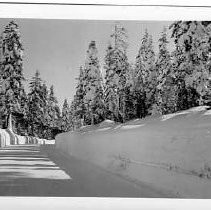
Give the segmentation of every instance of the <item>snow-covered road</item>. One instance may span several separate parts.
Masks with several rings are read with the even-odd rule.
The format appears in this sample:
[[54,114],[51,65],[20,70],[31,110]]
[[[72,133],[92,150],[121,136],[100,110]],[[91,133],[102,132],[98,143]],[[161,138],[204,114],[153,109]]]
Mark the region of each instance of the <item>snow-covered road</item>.
[[109,197],[175,197],[168,193],[161,192],[161,190],[156,189],[143,183],[133,183],[118,176],[110,173],[92,164],[71,157],[67,157],[57,151],[53,145],[44,146],[32,145],[22,145],[20,146],[10,146],[0,150],[0,195],[3,196],[73,196],[100,197],[98,196]]

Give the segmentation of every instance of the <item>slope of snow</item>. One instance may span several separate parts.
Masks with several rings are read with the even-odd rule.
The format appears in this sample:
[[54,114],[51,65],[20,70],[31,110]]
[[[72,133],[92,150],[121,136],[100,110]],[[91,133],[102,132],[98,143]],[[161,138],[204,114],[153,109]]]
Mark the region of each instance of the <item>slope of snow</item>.
[[189,114],[194,113],[205,111],[210,107],[208,106],[197,106],[199,107],[195,107],[185,111],[175,113],[171,114],[163,115],[161,121],[165,121],[174,117],[181,115],[185,115]]
[[210,107],[208,106],[197,106],[199,107],[195,107],[188,110],[190,112],[196,112],[205,111]]
[[161,121],[165,121],[177,116],[182,115],[189,114],[189,113],[187,110],[186,112],[182,112],[176,113],[171,114],[163,115]]
[[93,127],[84,135],[80,135],[80,132],[76,132],[59,134],[56,138],[56,147],[67,153],[76,157],[82,159],[92,162],[116,173],[120,173],[123,176],[130,177],[131,180],[149,183],[158,187],[167,189],[183,197],[194,198],[211,198],[211,120],[211,116],[205,113],[210,113],[207,107],[198,107],[178,113],[172,115],[174,120],[169,119],[164,123],[159,117],[155,118],[151,117],[129,122],[125,124],[107,126],[108,129],[103,132],[92,132],[97,129]]

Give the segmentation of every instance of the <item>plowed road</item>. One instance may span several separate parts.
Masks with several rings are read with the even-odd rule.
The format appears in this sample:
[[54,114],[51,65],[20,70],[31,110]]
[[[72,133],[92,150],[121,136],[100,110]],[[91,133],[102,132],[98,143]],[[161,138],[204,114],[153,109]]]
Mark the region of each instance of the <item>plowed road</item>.
[[101,197],[99,196],[108,197],[172,197],[172,196],[159,190],[147,185],[148,184],[142,183],[136,184],[114,174],[108,172],[90,163],[66,156],[57,151],[53,146],[24,145],[22,146],[11,146],[1,149],[0,150],[0,196],[57,196],[70,197],[75,196],[79,197],[83,196],[88,197]]

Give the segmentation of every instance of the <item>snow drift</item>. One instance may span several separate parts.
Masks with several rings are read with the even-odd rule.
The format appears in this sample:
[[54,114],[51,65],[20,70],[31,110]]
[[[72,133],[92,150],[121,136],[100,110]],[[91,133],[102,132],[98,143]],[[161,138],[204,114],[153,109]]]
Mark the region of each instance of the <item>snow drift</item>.
[[139,119],[131,121],[125,124],[103,123],[101,125],[85,127],[77,131],[59,134],[56,138],[56,147],[66,153],[81,159],[89,161],[113,172],[118,173],[138,183],[140,181],[168,190],[182,197],[195,198],[211,198],[211,125],[211,116],[209,107],[202,106],[194,108],[185,111],[159,117],[150,117],[143,119]]
[[10,145],[14,145],[31,144],[54,144],[55,142],[55,140],[51,140],[41,139],[36,137],[26,136],[21,136],[16,134],[12,132],[8,129],[0,129],[0,148],[3,147]]

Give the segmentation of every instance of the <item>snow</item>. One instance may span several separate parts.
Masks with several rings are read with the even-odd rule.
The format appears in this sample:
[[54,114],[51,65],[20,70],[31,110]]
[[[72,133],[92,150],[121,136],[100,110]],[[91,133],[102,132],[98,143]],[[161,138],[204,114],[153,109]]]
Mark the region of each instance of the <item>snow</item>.
[[161,121],[165,121],[180,115],[185,115],[193,113],[201,112],[206,110],[210,107],[208,106],[200,106],[196,107],[189,109],[185,111],[175,113],[171,114],[169,114],[162,116],[162,117]]
[[125,125],[120,128],[121,129],[125,130],[130,129],[135,129],[141,127],[142,127],[146,124],[142,124],[138,125]]
[[[211,114],[209,109],[206,112],[207,107],[198,107],[171,115],[169,116],[175,120],[169,120],[165,124],[158,118],[149,117],[145,119],[141,119],[137,122],[131,121],[126,124],[107,126],[108,129],[103,132],[92,132],[92,135],[81,135],[77,132],[62,133],[56,136],[56,147],[66,153],[84,160],[89,161],[115,173],[128,177],[135,182],[141,181],[150,184],[159,188],[168,190],[183,197],[192,198],[211,198],[211,185],[209,167],[211,168],[211,126],[211,118],[207,117],[207,113]],[[189,117],[174,117],[184,115],[185,113]]]
[[50,140],[42,139],[43,143],[40,144],[44,144],[51,145],[55,144],[55,140]]
[[113,125],[114,121],[110,120],[106,119],[108,120],[105,120],[100,124],[104,123],[111,124],[112,123]]
[[177,113],[169,114],[162,116],[162,117],[161,121],[165,121],[175,117],[181,115],[189,114],[188,110],[187,112],[181,112]]
[[118,129],[122,127],[122,125],[116,125],[118,126],[114,127],[114,130]]
[[100,123],[99,127],[110,125],[115,124],[115,122],[111,120],[106,119],[105,121],[104,119],[104,121]]
[[110,127],[106,127],[106,128],[97,129],[96,132],[101,131],[105,131],[111,129]]
[[189,109],[189,112],[199,112],[207,110],[209,107],[210,106],[200,106],[196,107]]
[[28,144],[55,144],[55,140],[49,140],[37,138],[38,137],[22,136],[18,135],[12,132],[7,129],[0,129],[0,148],[8,145],[15,144],[21,145]]
[[204,115],[211,115],[211,110],[209,110],[205,112]]

